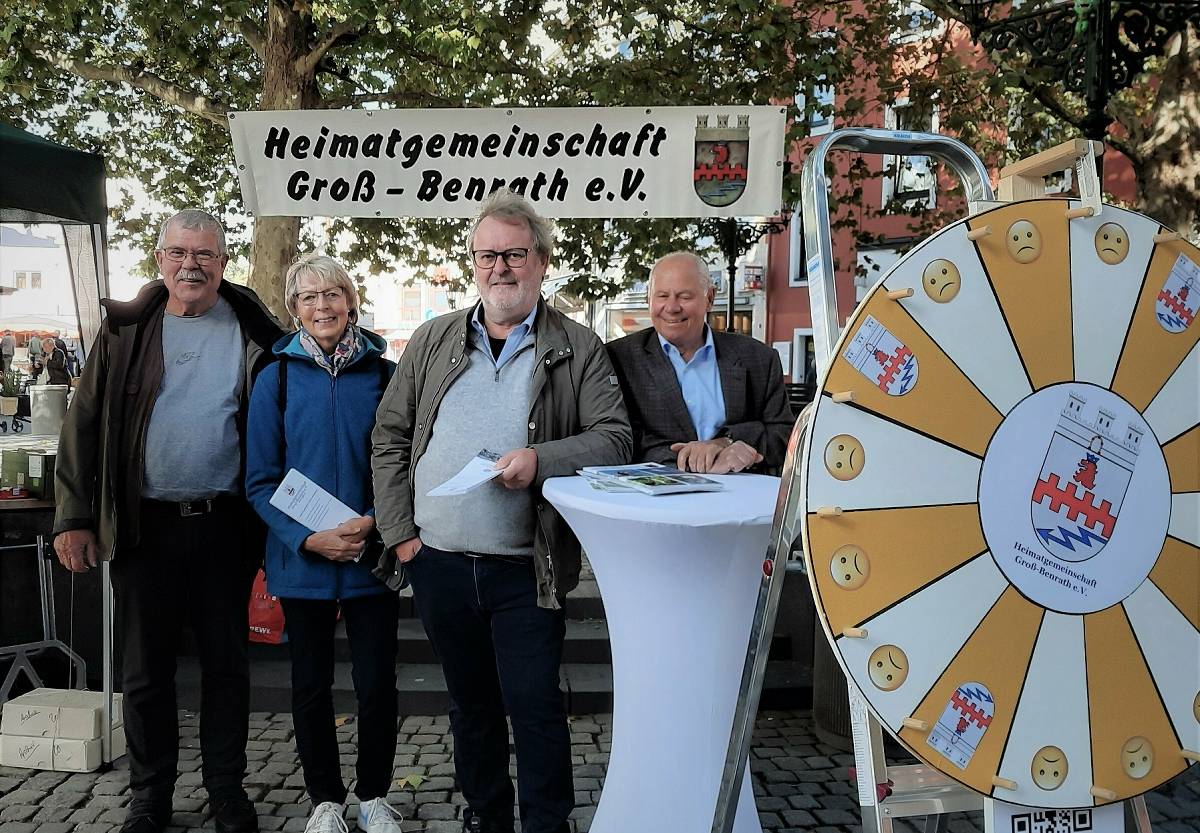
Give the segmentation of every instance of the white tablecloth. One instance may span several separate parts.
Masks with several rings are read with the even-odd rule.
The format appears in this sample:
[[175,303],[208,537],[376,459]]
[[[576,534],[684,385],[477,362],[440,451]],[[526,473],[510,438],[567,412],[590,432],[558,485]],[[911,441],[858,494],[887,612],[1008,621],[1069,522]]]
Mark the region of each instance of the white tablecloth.
[[[725,491],[658,496],[594,491],[581,477],[550,479],[542,492],[570,524],[587,552],[604,602],[613,658],[614,716],[612,747],[603,791],[591,828],[594,833],[706,833],[711,827],[779,484],[778,478],[743,474],[717,477],[725,484]],[[747,770],[743,775],[734,833],[761,833]]]

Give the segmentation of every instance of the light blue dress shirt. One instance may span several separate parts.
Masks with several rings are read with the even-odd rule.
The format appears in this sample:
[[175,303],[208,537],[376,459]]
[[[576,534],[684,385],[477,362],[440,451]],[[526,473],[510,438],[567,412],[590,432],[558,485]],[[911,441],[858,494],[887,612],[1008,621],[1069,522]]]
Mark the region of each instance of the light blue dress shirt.
[[699,440],[708,440],[714,438],[720,428],[724,426],[726,417],[723,394],[711,328],[705,325],[706,340],[704,345],[697,350],[689,361],[685,362],[677,348],[658,334],[658,338],[664,352],[674,369],[688,411]]
[[476,344],[494,364],[497,371],[518,352],[526,337],[531,333],[537,311],[537,304],[528,316],[509,333],[498,358],[493,356],[486,327],[483,321],[483,307],[480,303],[476,308],[475,312],[471,319],[471,323],[475,331],[479,336]]

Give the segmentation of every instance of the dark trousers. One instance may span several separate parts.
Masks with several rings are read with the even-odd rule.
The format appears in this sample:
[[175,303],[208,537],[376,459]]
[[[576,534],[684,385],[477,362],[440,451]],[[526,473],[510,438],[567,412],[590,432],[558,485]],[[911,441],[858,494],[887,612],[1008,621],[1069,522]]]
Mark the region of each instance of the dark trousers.
[[[399,595],[389,590],[384,593],[340,601],[351,653],[353,680],[358,703],[358,750],[355,793],[361,802],[385,796],[389,791],[397,738],[397,715],[396,665]],[[342,779],[332,697],[334,677],[334,636],[338,601],[282,598],[292,664],[292,694],[294,729],[307,789],[313,805],[328,801],[344,804],[348,792]]]
[[123,661],[123,715],[130,762],[130,787],[136,799],[170,800],[177,774],[178,734],[175,677],[179,638],[185,621],[193,630],[201,667],[200,735],[203,783],[212,799],[243,797],[248,728],[249,680],[247,655],[249,598],[253,577],[239,537],[244,512],[239,498],[218,499],[211,513],[182,518],[178,504],[142,500],[140,542],[136,547],[120,548],[111,566]]
[[516,748],[520,819],[523,833],[568,833],[568,817],[574,806],[569,733],[559,675],[565,629],[564,611],[538,608],[533,564],[525,559],[517,563],[442,551],[427,546],[407,565],[420,618],[442,664],[452,702],[450,714],[457,779],[469,807],[498,830],[512,830],[514,791],[508,772],[509,751],[506,709],[511,721]]

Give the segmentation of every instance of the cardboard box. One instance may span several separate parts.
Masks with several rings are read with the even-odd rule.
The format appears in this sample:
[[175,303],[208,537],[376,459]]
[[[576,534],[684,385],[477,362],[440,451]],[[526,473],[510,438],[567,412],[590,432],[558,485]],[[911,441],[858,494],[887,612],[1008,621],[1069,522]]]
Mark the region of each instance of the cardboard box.
[[24,448],[5,448],[0,453],[0,487],[10,487],[19,486],[24,487],[27,475],[27,467],[28,451]]
[[[100,766],[102,755],[102,742],[100,738],[86,740],[43,737],[29,737],[0,734],[0,765],[12,767],[69,772],[92,772]],[[123,726],[113,729],[112,742],[112,756],[114,760],[125,754],[126,746]]]
[[29,490],[31,498],[52,501],[54,500],[54,484],[56,457],[56,452],[49,452],[42,450],[30,450],[28,455],[26,485]]
[[[0,733],[9,736],[91,740],[101,737],[103,692],[40,688],[5,702],[0,720]],[[113,694],[113,727],[122,725],[121,694]]]

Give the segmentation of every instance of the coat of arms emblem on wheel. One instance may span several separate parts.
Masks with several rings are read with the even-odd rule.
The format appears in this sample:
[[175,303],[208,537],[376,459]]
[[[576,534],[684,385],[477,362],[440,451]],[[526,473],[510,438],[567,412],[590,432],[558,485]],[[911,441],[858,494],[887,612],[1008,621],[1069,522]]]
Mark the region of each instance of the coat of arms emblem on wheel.
[[1086,561],[1099,553],[1112,537],[1137,459],[1142,435],[1141,429],[1131,425],[1117,425],[1116,416],[1101,407],[1088,407],[1087,399],[1076,393],[1070,393],[1051,438],[1039,476],[1033,487],[1031,498],[1033,527],[1042,546],[1059,561],[1076,562]]
[[729,127],[729,115],[718,115],[716,127],[709,127],[709,116],[698,116],[695,137],[695,157],[693,173],[694,188],[701,200],[714,207],[724,207],[732,204],[740,198],[745,190],[748,180],[749,116],[737,115],[736,127]]
[[1171,333],[1179,333],[1187,329],[1195,319],[1198,304],[1197,293],[1200,289],[1200,266],[1181,254],[1172,268],[1156,298],[1156,316],[1161,327]]

